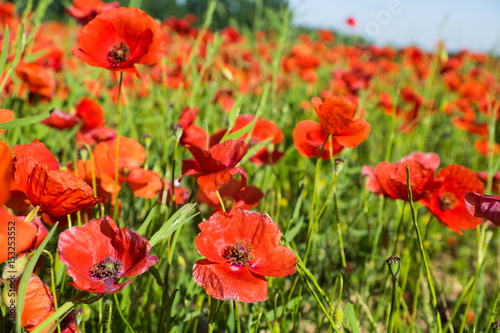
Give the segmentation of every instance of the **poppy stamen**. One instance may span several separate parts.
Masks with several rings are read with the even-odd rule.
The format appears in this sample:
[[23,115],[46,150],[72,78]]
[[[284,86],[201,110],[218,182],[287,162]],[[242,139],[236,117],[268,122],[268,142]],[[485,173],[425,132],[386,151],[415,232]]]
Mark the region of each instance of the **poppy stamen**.
[[437,197],[438,201],[438,205],[441,210],[450,210],[454,208],[457,202],[457,201],[455,197],[452,193],[445,193]]
[[114,68],[118,67],[121,62],[127,61],[130,55],[130,49],[122,40],[121,42],[115,43],[112,47],[112,49],[108,52],[107,57],[111,67]]
[[118,260],[108,256],[102,261],[95,264],[89,271],[90,275],[95,278],[100,279],[106,279],[112,277],[116,277],[120,274],[123,267],[123,264],[121,260]]
[[228,260],[229,265],[235,267],[248,266],[250,262],[254,259],[252,246],[248,244],[243,241],[238,241],[231,246],[228,246],[224,251],[223,258]]

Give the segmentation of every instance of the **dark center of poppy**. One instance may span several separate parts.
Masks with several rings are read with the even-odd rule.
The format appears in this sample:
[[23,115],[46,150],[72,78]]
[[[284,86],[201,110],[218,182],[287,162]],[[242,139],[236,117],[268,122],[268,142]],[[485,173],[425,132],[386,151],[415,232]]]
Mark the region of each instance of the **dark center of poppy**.
[[128,177],[131,173],[131,169],[124,167],[119,170],[119,174],[125,177]]
[[105,279],[111,277],[116,277],[120,274],[123,267],[123,264],[121,260],[118,260],[108,256],[102,261],[95,264],[89,271],[90,275],[95,278],[100,279]]
[[456,198],[455,197],[452,193],[445,193],[443,194],[438,196],[438,205],[441,211],[442,210],[450,210],[454,208],[457,202]]
[[130,56],[130,48],[122,41],[114,44],[111,50],[107,53],[107,58],[112,68],[118,67],[121,62],[127,61],[129,56]]
[[232,266],[236,267],[247,266],[254,258],[252,253],[253,251],[252,246],[248,244],[243,241],[238,241],[231,246],[228,246],[224,251],[223,258],[228,260],[228,263]]

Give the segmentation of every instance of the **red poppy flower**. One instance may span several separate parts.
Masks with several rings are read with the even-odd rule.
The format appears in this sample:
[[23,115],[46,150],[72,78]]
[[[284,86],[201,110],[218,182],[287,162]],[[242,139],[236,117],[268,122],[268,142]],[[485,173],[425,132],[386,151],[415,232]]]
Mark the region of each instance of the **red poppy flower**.
[[[276,145],[281,142],[284,138],[282,131],[273,121],[258,118],[253,129],[249,143],[252,146],[265,141],[271,139],[270,143]],[[270,152],[267,147],[261,147],[250,159],[250,161],[258,165],[269,164],[274,164],[278,162],[284,154],[284,153],[274,149]],[[234,125],[230,132],[233,133],[243,128],[252,122],[254,119],[254,115],[242,115],[238,116]],[[244,141],[248,135],[248,133],[239,139]]]
[[183,133],[180,139],[180,143],[184,145],[190,145],[195,146],[201,149],[205,149],[207,146],[207,141],[208,137],[206,132],[200,127],[194,124],[195,121],[199,112],[198,108],[192,108],[185,106],[182,111],[178,124],[182,126],[183,130]]
[[38,98],[42,101],[48,101],[55,95],[56,82],[53,77],[51,73],[45,68],[35,63],[20,63],[15,69],[16,74],[23,82],[28,87],[30,94],[30,100]]
[[[14,119],[14,115],[13,111],[5,109],[0,109],[0,124],[3,123],[12,121]],[[0,135],[4,133],[6,131],[5,129],[1,129],[0,131]]]
[[352,26],[350,27],[355,27],[356,25],[356,19],[353,17],[348,17],[346,21],[347,25]]
[[470,229],[475,227],[481,223],[481,219],[471,216],[467,211],[464,198],[466,192],[477,192],[482,193],[484,189],[483,184],[474,172],[462,166],[452,164],[440,171],[437,177],[443,181],[440,188],[429,197],[421,200],[422,205],[428,208],[433,215],[437,217],[439,221],[447,226],[453,231],[462,234],[461,229]]
[[370,125],[363,119],[353,119],[356,112],[356,105],[350,101],[348,99],[336,96],[330,96],[323,102],[320,98],[316,97],[311,100],[313,106],[319,118],[322,129],[336,139],[340,145],[342,145],[348,148],[355,148],[368,137],[370,130]]
[[10,195],[9,186],[12,177],[13,171],[12,157],[12,153],[9,146],[4,142],[0,140],[0,207],[6,202]]
[[466,207],[469,213],[474,216],[487,219],[497,226],[500,226],[500,197],[494,196],[484,195],[476,193],[469,192],[465,194],[465,201]]
[[[9,237],[15,236],[15,254],[37,248],[48,234],[48,231],[38,217],[29,222],[24,222],[25,216],[14,216],[11,214],[4,208],[0,206],[0,244],[8,245]],[[8,246],[0,246],[0,263],[8,259]]]
[[115,71],[130,72],[135,73],[139,78],[139,73],[133,65],[138,64],[151,65],[157,63],[165,54],[165,36],[159,24],[141,9],[120,7],[111,9],[98,15],[94,19],[84,26],[79,34],[79,40],[81,47],[71,49],[72,54],[89,65],[96,67],[100,67]]
[[65,113],[58,109],[54,109],[47,118],[41,121],[41,123],[50,127],[63,130],[64,129],[68,129],[73,127],[79,120],[79,118],[71,114]]
[[199,186],[209,191],[217,191],[225,184],[230,181],[233,176],[240,174],[242,178],[242,186],[246,186],[247,173],[240,167],[235,167],[248,151],[249,145],[239,140],[227,140],[222,143],[214,145],[207,151],[194,146],[186,145],[186,146],[195,159],[193,160],[190,159],[182,161],[182,175],[181,179],[187,175],[191,175],[196,178]]
[[[21,324],[26,330],[31,331],[38,325],[51,315],[54,311],[54,302],[52,294],[49,287],[43,283],[43,282],[37,275],[32,275],[29,280],[27,286],[23,311],[21,317]],[[48,332],[47,328],[42,332]],[[53,325],[49,325],[49,327]]]
[[118,292],[132,282],[132,279],[121,284],[114,280],[124,277],[132,277],[146,272],[150,266],[158,264],[158,257],[149,255],[151,247],[147,239],[128,228],[118,228],[112,219],[108,215],[98,219],[92,220],[80,227],[73,227],[60,234],[58,245],[59,258],[67,267],[67,274],[73,278],[73,282],[67,283],[77,289],[98,294],[113,293]]
[[81,119],[83,122],[81,130],[85,132],[95,128],[104,126],[105,122],[104,115],[104,111],[98,103],[92,99],[88,97],[84,97],[76,103],[76,116]]
[[[146,154],[141,144],[132,138],[121,137],[120,140],[118,164],[119,175],[118,176],[118,192],[123,184],[127,183],[134,195],[144,198],[153,198],[161,189],[163,185],[160,175],[153,171],[141,168],[139,167],[145,162]],[[104,190],[113,195],[115,194],[115,182],[116,140],[98,143],[95,147],[93,153],[100,183]]]
[[[220,188],[219,193],[223,201],[226,210],[231,210],[232,208],[239,207],[246,209],[250,209],[258,205],[260,201],[264,196],[263,192],[255,186],[247,185],[242,189],[242,181],[234,178]],[[215,192],[205,190],[200,188],[197,195],[197,201],[205,204],[218,210],[222,210],[219,198]]]
[[[381,193],[395,200],[398,199],[408,201],[406,165],[408,165],[410,172],[410,184],[414,201],[418,201],[430,195],[439,189],[442,181],[434,176],[439,163],[439,155],[432,153],[427,154],[419,153],[413,153],[403,158],[394,164],[387,162],[381,162],[376,167],[374,173],[376,179],[369,180],[367,185],[369,190],[373,190],[377,193]],[[365,169],[365,173],[370,177],[371,173]],[[382,192],[377,191],[381,188]]]
[[196,283],[205,289],[208,294],[215,298],[223,300],[232,300],[250,303],[266,300],[267,292],[267,282],[265,276],[284,277],[295,273],[297,258],[291,250],[279,244],[281,235],[277,225],[268,216],[238,208],[227,213],[218,212],[209,219],[199,224],[201,231],[195,239],[196,248],[200,254],[206,258],[197,261],[193,268],[193,277]]
[[65,10],[67,15],[76,19],[78,23],[84,25],[91,21],[97,15],[101,13],[111,9],[119,6],[119,2],[115,1],[108,3],[103,2],[98,0],[73,0],[73,7],[69,7]]
[[[327,137],[327,133],[323,131],[320,124],[314,121],[308,120],[304,120],[297,124],[293,132],[293,138],[295,146],[300,155],[309,158],[317,158],[322,147]],[[330,138],[325,145],[321,157],[322,160],[326,160],[330,158],[330,156],[335,156],[341,153],[344,148],[335,138]]]

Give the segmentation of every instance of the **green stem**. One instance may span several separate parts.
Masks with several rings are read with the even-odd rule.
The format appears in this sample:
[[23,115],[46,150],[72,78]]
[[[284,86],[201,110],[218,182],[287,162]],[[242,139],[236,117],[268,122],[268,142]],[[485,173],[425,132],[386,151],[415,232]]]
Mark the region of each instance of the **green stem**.
[[108,319],[107,328],[107,333],[111,333],[111,326],[112,312],[113,306],[111,301],[110,300],[109,305]]
[[222,211],[225,212],[226,212],[226,209],[223,201],[220,195],[219,191],[216,191],[216,193],[220,203]]
[[490,318],[487,326],[487,330],[486,333],[490,332],[491,324],[494,322],[498,301],[500,297],[500,288],[497,292],[493,306],[490,313]]
[[410,183],[410,173],[408,165],[406,165],[407,179],[407,184],[409,196],[409,200],[412,214],[412,218],[413,224],[417,234],[417,238],[419,247],[424,264],[426,272],[427,279],[430,291],[432,298],[432,304],[436,321],[437,329],[439,333],[442,333],[441,319],[440,314],[437,307],[437,299],[434,287],[432,281],[432,279],[423,244],[420,230],[417,222],[416,211],[413,201],[413,197],[411,188]]
[[119,160],[119,147],[121,131],[122,114],[121,103],[121,93],[123,74],[124,73],[120,72],[119,80],[118,101],[118,108],[119,116],[117,134],[116,144],[115,165],[115,197],[114,206],[113,219],[119,227],[120,225],[119,221],[117,221],[119,208],[118,209],[119,179],[119,172],[118,168]]
[[[44,253],[49,256],[50,260],[50,264],[51,282],[51,286],[54,302],[54,309],[57,310],[58,308],[57,302],[58,304],[57,296],[55,288],[55,284],[54,267],[54,262],[53,257],[49,251],[45,250],[43,250]],[[61,333],[61,329],[59,324],[58,323],[57,328],[58,332]]]
[[235,327],[236,325],[236,332],[241,333],[240,321],[238,304],[237,303],[236,301],[233,301],[234,311]]
[[388,333],[392,333],[393,329],[393,317],[396,300],[397,281],[397,277],[393,275],[392,280],[392,288],[391,305],[390,314],[389,316]]
[[114,293],[114,298],[116,305],[116,307],[120,316],[122,320],[130,331],[133,333],[134,333],[134,331],[130,324],[126,319],[123,314],[120,307],[119,301],[117,295],[117,293]]

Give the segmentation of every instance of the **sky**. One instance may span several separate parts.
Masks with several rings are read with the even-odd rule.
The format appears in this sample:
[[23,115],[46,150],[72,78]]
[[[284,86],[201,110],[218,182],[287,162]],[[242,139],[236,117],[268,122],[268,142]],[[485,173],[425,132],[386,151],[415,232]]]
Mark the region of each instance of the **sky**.
[[[477,52],[494,52],[500,55],[500,0],[479,0],[475,1],[453,0],[306,0],[290,0],[290,5],[294,14],[294,24],[316,28],[330,28],[343,33],[360,35],[369,41],[379,46],[388,45],[398,46],[415,45],[432,51],[439,40],[444,40],[448,50],[452,52],[466,49]],[[353,16],[357,22],[356,27],[352,28],[346,24],[346,18]]]

